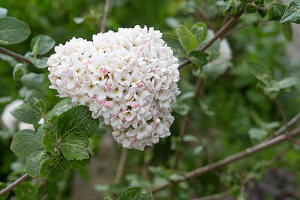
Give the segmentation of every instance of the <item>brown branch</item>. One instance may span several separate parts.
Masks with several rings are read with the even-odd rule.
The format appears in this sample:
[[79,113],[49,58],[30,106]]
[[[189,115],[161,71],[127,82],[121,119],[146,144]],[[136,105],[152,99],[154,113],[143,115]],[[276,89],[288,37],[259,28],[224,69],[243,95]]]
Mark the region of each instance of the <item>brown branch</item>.
[[119,184],[122,178],[123,173],[125,166],[127,158],[128,150],[129,149],[122,148],[122,150],[119,162],[117,169],[115,180],[114,179],[115,184]]
[[105,32],[106,25],[108,12],[109,11],[110,1],[111,0],[106,0],[105,3],[104,13],[102,21],[100,28],[100,32],[103,32],[101,33]]
[[[204,52],[207,49],[219,38],[223,36],[227,31],[241,16],[244,12],[244,9],[242,9],[242,10],[238,12],[238,14],[227,22],[214,36],[207,44],[200,49],[200,51]],[[191,63],[191,61],[189,60],[185,60],[179,65],[178,69],[180,70]]]
[[209,19],[202,11],[197,5],[195,8],[195,12],[199,17],[203,19],[208,26],[208,27],[214,31],[216,31],[216,29],[214,25],[213,24]]
[[190,118],[188,118],[189,120],[190,127],[194,133],[195,134],[199,136],[200,136],[199,140],[201,144],[203,147],[204,152],[208,160],[208,163],[211,164],[212,162],[212,160],[210,154],[209,154],[207,146],[206,146],[202,140],[201,136],[197,129],[196,128],[193,124]]
[[4,189],[0,191],[0,197],[7,193],[16,187],[23,182],[27,180],[30,176],[26,173],[27,174],[25,174],[10,185],[8,186]]
[[25,62],[29,64],[32,64],[32,62],[28,59],[21,55],[11,51],[0,46],[0,53],[2,53],[6,55],[10,56],[18,60]]
[[[289,137],[285,134],[276,137],[272,139],[261,143],[236,154],[232,155],[212,164],[196,169],[185,174],[185,179],[174,182],[172,184],[176,184],[185,180],[191,179],[212,171],[218,168],[223,167],[227,165],[248,157],[256,153],[273,146],[278,144],[284,141],[289,140]],[[154,193],[166,188],[170,185],[170,183],[166,183],[162,185],[154,188],[152,190],[153,194]],[[291,136],[295,136],[300,134],[300,127],[298,127],[290,133]]]

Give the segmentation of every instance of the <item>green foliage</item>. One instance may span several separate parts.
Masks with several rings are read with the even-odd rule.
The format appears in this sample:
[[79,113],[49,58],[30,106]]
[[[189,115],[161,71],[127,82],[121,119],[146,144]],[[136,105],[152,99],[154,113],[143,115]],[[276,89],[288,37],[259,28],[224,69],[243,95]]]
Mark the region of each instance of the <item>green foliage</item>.
[[28,182],[24,182],[17,186],[15,190],[15,191],[17,199],[28,200],[37,200],[37,187],[36,187]]
[[292,0],[289,5],[286,9],[283,16],[282,17],[280,22],[282,23],[287,22],[293,22],[299,24],[300,24],[300,1],[298,0]]
[[1,29],[0,36],[0,44],[3,45],[8,45],[17,44],[22,42],[28,38],[30,34],[30,28],[23,22],[15,18],[9,17],[1,17],[0,20],[0,31]]
[[151,193],[147,192],[149,193],[142,193],[142,189],[139,187],[131,187],[133,188],[129,188],[122,192],[121,196],[117,199],[120,200],[152,200],[154,199]]
[[[0,200],[4,200],[7,199],[8,195],[9,197],[9,192],[0,197]],[[1,182],[0,183],[0,190],[1,190],[7,187],[7,185]]]
[[20,131],[15,135],[11,144],[11,150],[18,155],[24,157],[28,157],[32,152],[43,150],[43,147],[37,137],[36,132],[26,129]]
[[197,46],[199,46],[205,39],[207,35],[207,26],[203,23],[196,23],[196,25],[195,23],[191,29],[192,34],[196,37],[197,41]]
[[36,35],[31,41],[31,48],[33,53],[35,58],[37,55],[43,55],[50,51],[55,45],[55,41],[53,39],[46,35]]
[[[44,97],[40,93],[36,91],[32,91],[25,99],[23,104],[22,104],[11,112],[11,113],[14,117],[20,121],[27,123],[36,124],[43,116],[44,111],[45,113],[46,107],[46,103]],[[24,81],[30,81],[32,80],[26,79]]]
[[197,44],[197,40],[195,36],[193,34],[186,26],[182,25],[181,25],[177,27],[176,32],[177,35],[179,39],[180,43],[185,50],[189,52],[196,48]]
[[60,161],[53,158],[47,158],[42,164],[39,172],[41,177],[44,178],[45,178],[52,182],[56,182],[56,181],[60,180],[64,173],[64,169],[65,170],[62,163],[58,162]]
[[34,177],[38,176],[39,174],[40,169],[41,165],[49,156],[43,151],[35,151],[31,153],[27,160],[26,165],[26,172],[27,172],[29,176]]
[[60,148],[65,158],[69,160],[82,160],[87,159],[89,158],[88,143],[88,137],[86,133],[84,132],[71,132],[63,138],[61,144],[60,143]]
[[286,10],[286,5],[279,3],[275,3],[277,2],[270,4],[268,10],[268,16],[269,20],[280,20],[284,14],[285,8]]
[[58,128],[58,138],[62,138],[66,137],[69,133],[74,132],[78,132],[82,131],[85,132],[90,138],[95,132],[96,134],[99,125],[99,121],[97,119],[93,119],[90,112],[87,107],[83,106],[77,106],[63,113],[59,116],[57,130]]

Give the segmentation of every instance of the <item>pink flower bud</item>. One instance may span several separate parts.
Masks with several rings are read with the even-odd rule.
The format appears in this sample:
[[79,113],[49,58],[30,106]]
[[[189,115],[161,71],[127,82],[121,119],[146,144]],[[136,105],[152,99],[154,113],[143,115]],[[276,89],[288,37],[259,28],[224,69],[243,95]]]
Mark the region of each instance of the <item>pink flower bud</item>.
[[105,107],[108,108],[110,107],[110,102],[106,101],[104,104]]
[[132,102],[131,106],[132,108],[136,108],[140,105],[138,103],[134,102]]
[[102,74],[105,75],[108,73],[106,68],[102,68],[104,69],[101,69]]
[[138,88],[141,88],[145,86],[146,85],[142,82],[138,82],[140,83],[137,83]]

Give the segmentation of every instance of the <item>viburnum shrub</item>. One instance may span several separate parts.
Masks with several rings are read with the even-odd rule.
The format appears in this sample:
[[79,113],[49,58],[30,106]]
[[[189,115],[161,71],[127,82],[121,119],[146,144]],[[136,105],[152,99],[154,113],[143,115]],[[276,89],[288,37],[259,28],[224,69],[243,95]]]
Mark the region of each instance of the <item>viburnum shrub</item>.
[[[0,144],[10,145],[0,153],[0,177],[7,177],[0,185],[0,199],[65,199],[64,194],[70,191],[73,169],[80,170],[81,175],[86,178],[86,172],[81,168],[88,164],[92,156],[99,155],[99,142],[104,132],[111,132],[114,140],[122,145],[113,145],[105,140],[101,151],[109,155],[99,158],[103,163],[114,151],[112,146],[122,151],[114,183],[94,186],[96,190],[108,193],[108,200],[120,195],[119,200],[152,200],[155,192],[158,199],[203,199],[198,197],[222,191],[222,193],[202,198],[214,199],[231,197],[235,199],[246,199],[253,188],[263,186],[262,178],[266,170],[292,149],[298,152],[299,146],[296,136],[300,134],[300,129],[292,127],[300,117],[300,113],[290,118],[298,110],[299,98],[292,88],[299,88],[300,80],[294,71],[290,56],[283,51],[284,40],[291,41],[293,36],[291,23],[300,24],[300,0],[294,0],[287,6],[278,1],[250,0],[223,0],[201,3],[197,1],[158,1],[168,5],[163,15],[160,11],[164,8],[156,1],[145,1],[144,9],[134,14],[134,23],[120,20],[120,24],[143,24],[138,15],[149,16],[148,4],[155,5],[155,17],[163,17],[162,33],[158,28],[137,25],[130,28],[120,28],[117,22],[121,15],[133,14],[127,6],[133,4],[140,4],[140,1],[106,1],[103,14],[91,9],[82,17],[74,17],[74,24],[79,31],[75,33],[59,24],[53,28],[53,22],[36,10],[30,13],[30,19],[39,19],[43,27],[64,43],[56,45],[55,40],[44,34],[34,35],[30,42],[30,49],[24,56],[9,50],[4,46],[19,44],[30,36],[31,30],[25,23],[13,17],[7,17],[7,9],[0,7],[0,59],[12,66],[12,76],[1,78],[0,83],[5,85],[1,94],[8,94],[0,98],[1,120]],[[284,151],[260,160],[256,159],[237,165],[223,172],[218,169],[285,141],[293,143]],[[57,8],[66,1],[46,1],[48,15],[60,20],[71,13],[59,8],[60,15],[53,14],[56,10],[48,7],[52,2]],[[270,189],[275,199],[300,199],[296,192],[280,192]],[[93,38],[84,38],[84,31],[91,23],[100,27],[100,33],[93,31]],[[285,178],[287,183],[279,182],[290,190],[296,185],[291,178]],[[110,30],[105,32],[110,3],[114,5],[111,9],[114,15],[108,22]],[[214,172],[203,179],[189,180],[210,172]],[[132,173],[121,179],[124,169]],[[63,36],[70,35],[71,40],[58,37],[63,32]],[[121,12],[115,11],[119,6],[127,8]],[[286,108],[292,108],[291,114],[285,115]],[[134,155],[127,158],[127,148]],[[268,198],[262,191],[258,198]],[[127,170],[125,164],[127,159],[131,159]],[[236,33],[245,28],[250,28],[241,34]],[[238,150],[242,151],[232,155],[227,154]],[[11,157],[12,152],[19,157],[15,159]],[[282,172],[275,169],[271,175]],[[71,3],[81,12],[78,5]],[[285,102],[285,106],[280,105],[281,100]],[[80,23],[88,24],[79,28]],[[121,192],[125,185],[129,188]],[[156,193],[167,188],[166,192]],[[279,177],[285,177],[283,172]]]

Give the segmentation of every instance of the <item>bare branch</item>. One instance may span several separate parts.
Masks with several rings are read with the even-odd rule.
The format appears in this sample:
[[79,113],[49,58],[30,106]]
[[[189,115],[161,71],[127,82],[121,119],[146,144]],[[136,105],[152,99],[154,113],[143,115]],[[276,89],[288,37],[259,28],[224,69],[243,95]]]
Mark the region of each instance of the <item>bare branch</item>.
[[[248,157],[254,154],[270,147],[278,144],[287,140],[289,140],[289,136],[285,134],[276,137],[272,139],[261,143],[236,154],[232,155],[210,165],[204,166],[189,172],[185,174],[185,179],[183,180],[177,181],[172,183],[176,184],[185,180],[186,180],[200,176],[204,174],[212,171],[218,168],[223,167],[227,165]],[[167,183],[152,189],[153,194],[154,193],[166,188],[171,184]],[[298,127],[290,133],[290,136],[295,136],[300,134],[300,127]]]
[[119,162],[117,169],[115,180],[114,179],[115,184],[119,184],[122,178],[123,173],[127,158],[128,150],[129,149],[122,148],[122,150]]
[[[238,14],[227,22],[215,35],[206,45],[202,47],[200,51],[204,52],[207,49],[219,38],[223,36],[227,31],[241,16],[244,12],[244,9],[242,9],[242,10],[238,12]],[[185,60],[179,65],[178,69],[180,70],[192,62],[189,60]]]
[[25,62],[29,64],[32,64],[32,62],[28,59],[21,55],[11,51],[0,46],[0,53],[2,53],[6,55],[10,56],[18,60]]
[[214,25],[213,24],[209,19],[202,11],[198,6],[196,6],[195,11],[195,12],[199,17],[203,19],[208,26],[208,27],[214,31],[216,31],[216,29]]
[[0,197],[7,193],[16,187],[23,182],[27,180],[30,176],[26,173],[27,174],[25,174],[10,185],[4,189],[0,191]]
[[106,0],[105,3],[104,13],[102,21],[100,28],[100,32],[103,32],[101,33],[105,32],[106,25],[108,12],[109,11],[110,1],[111,0]]

